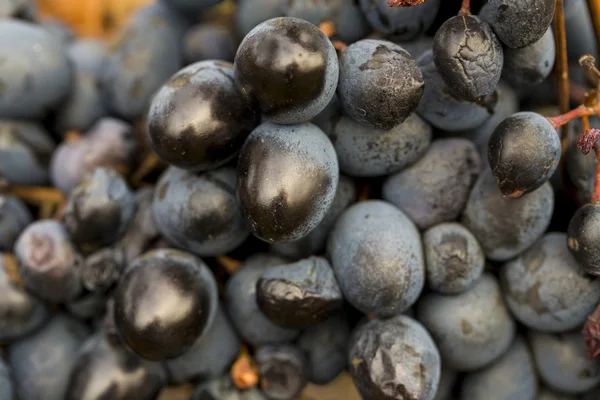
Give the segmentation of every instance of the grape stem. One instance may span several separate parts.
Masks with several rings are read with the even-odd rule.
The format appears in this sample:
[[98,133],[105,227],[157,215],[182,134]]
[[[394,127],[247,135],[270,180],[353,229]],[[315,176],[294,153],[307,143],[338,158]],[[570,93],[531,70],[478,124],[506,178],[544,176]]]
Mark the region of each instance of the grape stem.
[[463,0],[462,3],[461,9],[459,11],[458,15],[460,16],[471,15],[471,9],[470,0]]
[[409,7],[419,5],[425,3],[426,0],[388,0],[388,6],[393,7]]
[[580,105],[580,106],[564,114],[553,117],[546,118],[549,120],[553,127],[557,129],[566,125],[571,121],[577,119],[581,118],[585,116],[600,116],[600,106],[596,105],[592,107],[589,107],[584,105]]
[[[556,72],[559,89],[559,109],[562,114],[568,113],[569,107],[569,87],[568,64],[564,8],[563,0],[556,0],[554,20],[554,32],[556,48]],[[564,155],[568,146],[568,121],[560,126],[564,126],[561,131],[561,142],[562,154]]]
[[587,0],[587,4],[594,29],[595,36],[596,38],[597,52],[600,56],[600,0]]

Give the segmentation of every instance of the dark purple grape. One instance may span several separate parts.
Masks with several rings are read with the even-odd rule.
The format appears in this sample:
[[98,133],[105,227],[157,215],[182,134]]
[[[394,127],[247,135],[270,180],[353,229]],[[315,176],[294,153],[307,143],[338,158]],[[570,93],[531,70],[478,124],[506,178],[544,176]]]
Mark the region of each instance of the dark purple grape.
[[383,130],[362,124],[347,116],[341,116],[335,124],[329,137],[334,145],[339,161],[341,171],[349,175],[359,177],[374,177],[386,175],[397,172],[419,159],[427,150],[431,142],[432,127],[415,114],[411,114],[404,122],[388,130]]
[[0,195],[0,252],[6,251],[8,252],[13,250],[14,243],[25,228],[31,223],[33,218],[27,206],[17,197],[10,195]]
[[335,36],[347,43],[352,43],[363,38],[370,32],[365,17],[356,0],[295,0],[293,1],[280,1],[282,11],[285,16],[300,18],[309,21],[317,26],[321,23],[327,21],[333,23],[336,29]]
[[152,209],[156,226],[163,236],[171,243],[195,254],[202,256],[214,256],[230,252],[242,244],[249,235],[237,205],[235,193],[236,174],[233,168],[225,167],[197,175],[171,166],[158,181],[154,194]]
[[387,178],[383,183],[382,197],[402,210],[421,229],[426,229],[436,224],[456,220],[464,208],[471,189],[481,169],[479,157],[475,147],[469,140],[458,138],[435,140],[423,157],[404,170]]
[[440,354],[431,336],[421,324],[410,317],[400,315],[389,319],[381,320],[376,319],[356,328],[350,341],[348,353],[348,368],[361,395],[364,400],[383,400],[416,399],[433,400],[439,386],[441,367]]
[[492,364],[481,370],[467,374],[461,385],[461,400],[515,399],[535,399],[538,391],[538,385],[535,366],[530,350],[522,337],[517,337],[507,352]]
[[214,320],[218,298],[215,278],[203,261],[191,254],[175,250],[156,250],[145,253],[131,263],[118,285],[115,293],[114,314],[117,332],[125,344],[135,353],[145,359],[159,361],[178,357],[189,351]]
[[456,96],[471,101],[479,101],[493,94],[500,79],[504,58],[502,45],[488,24],[482,21],[478,17],[470,15],[460,15],[448,19],[438,30],[435,36],[433,46],[433,57],[436,66],[445,83]]
[[552,29],[549,27],[545,34],[537,41],[523,48],[517,49],[506,48],[504,52],[505,57],[502,75],[510,84],[514,86],[538,84],[545,80],[550,74],[553,68],[556,55],[554,38]]
[[331,266],[325,258],[314,256],[291,264],[283,265],[267,269],[258,281],[256,288],[256,297],[257,303],[262,312],[272,321],[282,326],[292,328],[304,328],[324,321],[332,315],[340,311],[343,306],[343,297]]
[[217,168],[232,159],[239,151],[248,135],[258,125],[258,118],[251,108],[249,103],[236,86],[233,79],[233,65],[223,61],[203,61],[188,66],[173,75],[154,96],[148,115],[148,128],[151,146],[162,160],[176,167],[188,170],[203,171]]
[[102,333],[97,333],[85,341],[77,353],[64,400],[78,400],[123,399],[154,400],[167,380],[166,372],[160,364],[144,360],[129,351],[113,338],[109,337]]
[[259,345],[271,343],[285,343],[292,342],[299,334],[299,330],[281,327],[270,320],[262,312],[258,306],[256,299],[256,284],[264,272],[269,268],[286,264],[286,260],[273,255],[257,253],[245,260],[241,267],[227,282],[224,296],[228,314],[233,324],[244,340],[253,345]]
[[102,89],[104,102],[112,114],[128,120],[132,120],[140,117],[144,114],[153,95],[169,77],[181,68],[182,58],[180,42],[176,26],[169,20],[168,16],[152,12],[146,12],[142,9],[128,21],[119,33],[108,59],[104,64],[104,72],[102,80]]
[[271,400],[292,400],[297,399],[307,382],[308,374],[308,366],[304,355],[297,347],[290,345],[264,345],[258,349],[254,356],[261,379],[260,387],[263,393]]
[[546,32],[552,21],[556,2],[553,0],[530,0],[526,1],[518,0],[488,0],[489,7],[488,14],[490,18],[489,22],[501,41],[510,48],[521,48],[531,44],[539,40]]
[[0,177],[15,185],[47,185],[49,178],[48,166],[56,145],[44,127],[36,123],[19,120],[0,120]]
[[489,365],[507,351],[515,335],[516,325],[509,312],[503,303],[501,290],[496,278],[489,273],[485,273],[470,290],[457,295],[450,296],[428,293],[422,296],[417,306],[417,318],[427,329],[435,340],[443,360],[450,367],[459,371],[473,371]]
[[323,219],[334,199],[339,177],[338,162],[334,147],[324,133],[317,127],[310,123],[295,125],[278,125],[271,123],[263,123],[252,132],[241,151],[237,167],[237,198],[241,213],[252,233],[263,240],[273,243],[297,240],[309,234]]
[[600,299],[600,282],[585,274],[567,248],[567,236],[563,233],[549,233],[518,258],[509,262],[502,267],[500,276],[505,300],[514,315],[522,324],[537,331],[548,332],[564,332],[582,326],[588,317],[594,310]]
[[243,38],[256,26],[263,22],[276,17],[282,17],[284,14],[281,6],[282,0],[237,0],[236,5],[234,18],[235,20],[235,27],[239,38]]
[[75,365],[77,351],[89,335],[90,331],[88,326],[64,313],[57,313],[42,329],[12,344],[9,349],[9,361],[16,392],[19,400],[65,400],[66,393],[70,375]]
[[568,228],[568,246],[572,254],[583,269],[589,274],[596,276],[600,276],[600,248],[596,245],[600,239],[600,204],[592,203],[588,203],[577,210],[570,220]]
[[488,259],[496,261],[506,261],[518,255],[533,245],[543,234],[548,228],[554,209],[554,193],[549,183],[545,183],[537,190],[517,199],[509,199],[504,197],[498,188],[496,181],[491,171],[487,168],[482,173],[472,189],[461,220],[462,224],[472,232],[482,246]]
[[568,333],[558,334],[550,334],[532,331],[528,335],[538,373],[541,381],[550,387],[563,393],[576,395],[581,394],[599,385],[600,381],[600,367],[597,360],[588,358],[586,352],[586,343],[580,329]]
[[9,277],[6,272],[8,268],[7,263],[12,262],[0,252],[0,343],[9,343],[31,333],[42,326],[48,318],[49,314],[47,307],[37,298],[32,294],[17,286]]
[[54,220],[38,220],[29,225],[22,233],[15,244],[15,255],[19,263],[19,271],[26,287],[42,299],[52,302],[64,302],[72,300],[78,296],[82,289],[80,278],[80,271],[83,260],[81,256],[76,250],[69,238],[67,230],[63,224]]
[[338,62],[335,50],[328,38],[314,25],[307,21],[298,18],[285,17],[271,19],[260,24],[248,33],[238,48],[235,60],[235,80],[244,94],[248,94],[257,105],[264,119],[275,123],[290,124],[305,122],[310,120],[321,112],[328,104],[335,92],[339,73]]
[[64,222],[73,242],[84,252],[88,254],[99,249],[103,246],[115,243],[125,232],[129,223],[134,216],[136,203],[135,198],[122,176],[112,169],[104,168],[98,168],[84,177],[82,181],[69,196],[64,213]]
[[0,118],[43,118],[63,100],[71,88],[71,65],[68,58],[65,45],[51,36],[43,27],[12,19],[0,19],[0,57],[3,61],[0,65],[0,85],[2,92],[0,99]]
[[347,115],[360,123],[380,129],[389,130],[403,122],[416,108],[421,98],[424,88],[423,76],[416,63],[409,53],[399,46],[391,42],[379,40],[365,39],[350,45],[343,53],[340,60],[340,73],[338,89],[338,95],[343,108]]
[[488,144],[488,161],[502,194],[511,198],[516,198],[537,189],[550,179],[557,167],[561,154],[561,145],[559,136],[549,120],[541,115],[533,112],[519,112],[504,120],[496,129],[490,138]]
[[232,364],[239,354],[241,342],[225,312],[215,303],[217,310],[214,318],[207,327],[205,332],[186,353],[176,358],[168,360],[165,363],[171,383],[180,384],[201,379],[203,380],[216,378],[228,372]]
[[493,94],[482,101],[477,103],[459,99],[445,83],[434,62],[432,51],[425,51],[418,60],[418,65],[421,69],[425,83],[422,97],[416,111],[426,122],[441,130],[448,132],[457,132],[477,128],[486,122],[491,116],[497,101],[497,93]]
[[236,44],[232,32],[228,29],[218,25],[202,24],[198,24],[188,30],[185,36],[183,44],[184,58],[187,64],[208,60],[221,60],[229,62],[233,62],[236,50]]
[[339,218],[330,234],[327,249],[328,255],[345,299],[356,308],[364,313],[370,313],[383,317],[390,317],[401,313],[413,305],[420,295],[425,282],[425,269],[419,232],[405,214],[391,204],[378,200],[370,200],[355,204],[346,210]]
[[135,160],[139,148],[131,126],[123,121],[111,118],[103,118],[96,123],[80,140],[63,142],[52,155],[50,167],[50,175],[53,185],[66,194],[70,193],[81,181],[86,174],[91,172],[98,167],[109,167],[121,170],[130,168]]

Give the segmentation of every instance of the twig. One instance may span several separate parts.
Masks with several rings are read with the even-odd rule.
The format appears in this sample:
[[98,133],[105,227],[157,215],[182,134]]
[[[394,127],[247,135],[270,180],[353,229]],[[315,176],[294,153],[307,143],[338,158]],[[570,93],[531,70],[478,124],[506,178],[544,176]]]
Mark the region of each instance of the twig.
[[[570,99],[567,50],[566,35],[563,0],[556,0],[556,5],[554,19],[554,32],[556,48],[556,68],[559,90],[559,107],[561,115],[567,113],[570,107],[569,100]],[[568,124],[564,124],[561,130],[561,142],[562,154],[564,155],[568,146],[568,133],[569,131]]]

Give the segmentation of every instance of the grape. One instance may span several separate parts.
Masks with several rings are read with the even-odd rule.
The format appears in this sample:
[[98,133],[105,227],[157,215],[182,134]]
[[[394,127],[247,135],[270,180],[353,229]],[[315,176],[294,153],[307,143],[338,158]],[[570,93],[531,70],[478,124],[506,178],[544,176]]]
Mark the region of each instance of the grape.
[[80,71],[91,74],[99,81],[101,79],[103,72],[103,65],[109,56],[109,50],[107,45],[101,40],[92,38],[82,38],[76,40],[70,44],[67,50],[69,58],[73,63],[75,68]]
[[231,377],[227,374],[215,379],[204,382],[197,387],[191,395],[190,400],[203,400],[216,399],[239,400],[266,400],[266,398],[258,388],[251,388],[247,390],[238,389],[232,381]]
[[282,343],[291,342],[300,334],[298,330],[282,327],[269,320],[267,316],[262,313],[256,301],[256,284],[266,269],[273,267],[286,264],[285,260],[276,256],[265,254],[255,254],[245,261],[240,268],[227,283],[225,289],[225,299],[228,313],[234,326],[245,341],[254,345],[260,345],[270,343]]
[[570,220],[568,228],[568,246],[572,254],[586,273],[596,276],[600,275],[600,253],[599,249],[596,245],[600,232],[599,228],[600,218],[600,205],[595,203],[588,203],[577,210]]
[[320,113],[328,104],[335,92],[339,72],[338,63],[334,47],[325,35],[313,24],[297,18],[284,17],[271,19],[260,24],[247,34],[239,47],[235,57],[234,70],[235,80],[243,92],[251,97],[256,103],[265,120],[282,124],[294,124],[308,121]]
[[104,72],[102,80],[102,90],[104,102],[111,113],[124,119],[132,120],[143,115],[153,95],[169,77],[181,67],[182,58],[181,49],[178,39],[178,33],[167,17],[141,10],[138,15],[133,17],[121,31],[108,59],[104,64]]
[[12,251],[14,243],[25,228],[31,223],[33,218],[30,211],[20,199],[11,195],[0,195],[0,233],[0,252],[5,251]]
[[318,385],[325,385],[332,381],[345,369],[348,344],[350,336],[350,328],[346,316],[342,313],[332,316],[322,323],[309,327],[303,331],[297,342],[299,347],[306,354],[309,367],[309,381]]
[[0,57],[3,61],[0,65],[0,86],[2,93],[0,100],[0,118],[40,118],[45,116],[63,100],[71,88],[71,65],[67,57],[66,46],[50,36],[43,28],[29,23],[8,19],[0,19]]
[[326,320],[333,314],[341,310],[343,303],[342,294],[330,264],[324,257],[311,257],[292,264],[274,267],[266,270],[256,284],[256,297],[257,303],[262,312],[272,321],[283,327],[296,328],[304,328]]
[[379,200],[370,200],[355,204],[346,210],[337,221],[329,237],[327,252],[343,294],[346,300],[363,313],[371,313],[381,317],[390,317],[401,313],[414,304],[423,289],[425,277],[425,269],[419,232],[405,214],[390,204]]
[[402,123],[388,130],[383,130],[360,124],[348,116],[341,116],[334,126],[330,136],[337,153],[341,171],[351,176],[366,177],[373,177],[387,175],[401,170],[420,158],[427,150],[431,141],[432,128],[417,115],[412,114]]
[[215,25],[198,24],[188,30],[185,36],[183,44],[184,57],[187,64],[191,64],[197,62],[207,60],[221,60],[229,62],[233,62],[235,55],[236,45],[233,36],[229,30],[221,26]]
[[[120,338],[134,353],[143,358],[154,361],[161,361],[178,357],[190,349],[196,341],[210,326],[215,317],[218,304],[218,296],[215,278],[203,261],[187,253],[176,250],[155,250],[144,254],[132,262],[120,282],[115,293],[114,314],[116,328]],[[155,301],[158,294],[160,302]]]
[[64,302],[74,299],[80,294],[82,287],[80,280],[80,270],[83,260],[70,240],[65,226],[60,222],[52,220],[39,220],[30,224],[22,233],[17,240],[14,250],[19,264],[19,273],[24,282],[26,287],[42,299],[53,302]]
[[201,256],[213,256],[231,251],[236,248],[245,241],[249,234],[244,225],[242,217],[238,209],[235,196],[235,172],[232,168],[226,167],[198,175],[171,167],[163,175],[157,184],[152,205],[152,211],[158,229],[165,238],[176,246]]
[[285,400],[298,398],[307,381],[307,363],[303,353],[297,347],[289,345],[264,345],[257,350],[255,357],[258,367],[258,372],[262,378],[261,389],[268,398],[274,400]]
[[434,63],[432,51],[425,51],[418,61],[425,83],[422,97],[416,111],[425,121],[439,129],[449,132],[456,132],[479,127],[491,117],[497,100],[497,93],[493,94],[480,103],[476,103],[456,98],[450,89],[444,82]]
[[508,199],[504,197],[498,188],[494,176],[490,170],[486,169],[480,176],[472,190],[461,220],[462,224],[475,235],[485,252],[488,259],[496,261],[506,261],[518,255],[529,248],[541,237],[548,227],[554,210],[554,194],[549,183],[545,183],[537,190],[517,199]]
[[600,369],[596,360],[587,359],[585,342],[579,330],[563,334],[550,334],[530,331],[530,341],[537,369],[542,382],[554,389],[567,394],[579,394],[591,389],[600,383]]
[[284,14],[281,6],[282,0],[238,0],[234,16],[236,28],[239,37],[243,38],[254,28],[261,23],[270,19],[284,16]]
[[348,43],[352,43],[365,37],[368,33],[368,26],[363,13],[355,0],[295,0],[293,1],[281,1],[281,7],[284,15],[288,17],[294,17],[306,20],[318,26],[322,22],[328,21],[334,24],[336,31],[335,35],[341,40]]
[[479,371],[467,374],[461,386],[461,400],[507,399],[513,398],[535,400],[538,388],[536,372],[531,353],[524,339],[517,336],[507,352],[494,363]]
[[445,223],[434,226],[423,233],[423,241],[426,264],[426,275],[429,288],[434,291],[444,294],[455,294],[463,292],[471,288],[482,274],[485,262],[485,256],[479,244],[475,238],[468,230],[458,223]]
[[509,48],[505,49],[505,60],[502,75],[511,85],[515,86],[540,83],[549,76],[554,64],[556,55],[554,38],[552,30],[550,27],[545,34],[537,41],[523,48],[517,49],[513,49]]
[[489,25],[475,16],[467,15],[459,15],[448,20],[440,27],[435,36],[433,46],[433,59],[438,71],[449,88],[457,97],[471,101],[478,101],[493,94],[500,79],[504,60],[504,56],[501,44]]
[[180,384],[191,381],[201,379],[215,378],[227,372],[229,368],[239,353],[240,345],[240,340],[224,311],[219,308],[216,313],[213,321],[207,328],[205,333],[194,343],[193,347],[181,356],[166,361],[166,368],[169,374],[170,382]]
[[55,315],[42,329],[12,344],[9,349],[9,361],[16,392],[19,399],[24,400],[64,400],[68,385],[70,375],[75,365],[75,353],[90,334],[88,326],[65,313],[61,312]]
[[519,112],[504,120],[496,129],[490,138],[488,144],[488,160],[501,192],[506,196],[513,198],[519,197],[526,193],[536,190],[550,178],[556,169],[561,155],[561,143],[556,131],[548,119],[536,113],[530,112]]
[[318,254],[325,248],[326,244],[327,238],[334,224],[344,210],[356,201],[356,192],[354,184],[350,179],[344,176],[340,175],[338,185],[334,199],[328,211],[323,219],[315,229],[306,236],[293,242],[275,243],[271,245],[271,250],[280,255],[292,259],[299,259],[306,258],[314,254]]
[[340,73],[338,91],[340,101],[345,112],[351,117],[360,123],[380,129],[389,130],[403,122],[416,108],[423,93],[423,76],[410,54],[399,46],[387,41],[365,39],[350,45],[343,53],[340,60]]
[[469,291],[453,296],[447,296],[431,293],[424,294],[417,305],[417,318],[431,334],[437,345],[444,361],[450,367],[459,371],[472,371],[483,368],[496,360],[506,352],[512,341],[515,333],[516,325],[502,301],[500,286],[492,275],[485,273]]
[[0,340],[4,343],[10,343],[33,332],[38,329],[47,321],[49,314],[48,310],[42,301],[29,292],[13,283],[5,271],[9,268],[6,264],[9,262],[1,252],[0,255]]
[[554,14],[555,0],[532,0],[528,1],[512,0],[489,0],[489,15],[491,19],[490,23],[501,41],[510,48],[521,48],[529,45],[539,40],[546,32],[551,23]]
[[438,223],[451,221],[456,219],[464,208],[471,189],[480,171],[480,163],[478,154],[473,144],[467,140],[459,138],[440,139],[433,142],[427,153],[415,163],[404,170],[387,178],[383,183],[382,194],[384,199],[395,205],[408,215],[420,229],[426,229]]
[[439,384],[441,364],[439,352],[432,338],[421,324],[411,318],[401,315],[385,320],[373,320],[357,328],[351,339],[348,352],[348,368],[363,399],[370,400],[417,399],[433,400]]
[[16,120],[0,120],[0,175],[11,183],[19,185],[46,185],[49,179],[48,166],[56,146],[49,134],[39,123]]
[[238,162],[237,195],[238,203],[242,216],[252,233],[263,240],[273,243],[297,240],[309,234],[323,219],[333,201],[339,178],[338,163],[333,146],[322,131],[311,123],[295,125],[278,125],[271,123],[264,123],[252,132],[243,147]]
[[148,128],[151,146],[162,160],[176,167],[196,171],[206,171],[223,165],[235,156],[243,144],[246,138],[258,123],[257,117],[244,97],[235,85],[233,79],[233,64],[221,61],[203,61],[185,67],[170,78],[155,95],[152,101],[148,115]]
[[388,0],[359,0],[360,5],[371,27],[375,29],[383,35],[394,40],[413,40],[426,31],[432,25],[440,7],[441,0],[428,0],[422,5],[410,7],[397,7],[393,8],[388,6]]
[[85,253],[90,253],[102,247],[116,242],[124,233],[135,212],[135,198],[122,177],[112,169],[98,168],[91,173],[85,176],[83,180],[69,196],[64,213],[64,222],[73,242]]
[[79,185],[85,175],[98,167],[110,167],[121,170],[128,170],[132,165],[139,147],[131,126],[123,121],[112,118],[102,118],[79,140],[63,142],[52,155],[50,163],[50,175],[53,185],[66,194],[70,193],[75,187]]
[[550,332],[563,332],[580,327],[594,310],[600,298],[600,281],[595,280],[584,274],[580,267],[568,251],[566,234],[561,233],[549,233],[518,258],[504,265],[501,271],[501,279],[505,301],[514,315],[522,324],[537,331]]
[[114,341],[102,333],[97,333],[85,341],[77,353],[67,389],[65,399],[70,400],[110,397],[117,395],[123,398],[135,398],[141,400],[153,400],[162,387],[166,383],[167,377],[165,372],[161,365],[144,360],[129,352],[119,343]]

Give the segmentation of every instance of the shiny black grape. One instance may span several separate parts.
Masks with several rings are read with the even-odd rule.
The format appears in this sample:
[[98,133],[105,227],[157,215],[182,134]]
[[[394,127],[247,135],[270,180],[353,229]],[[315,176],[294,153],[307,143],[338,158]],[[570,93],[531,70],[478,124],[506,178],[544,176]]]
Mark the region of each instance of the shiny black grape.
[[308,235],[323,219],[334,199],[339,177],[337,157],[333,146],[325,134],[313,124],[307,123],[296,125],[278,125],[271,123],[264,123],[254,130],[245,143],[240,155],[237,168],[237,198],[241,213],[252,233],[261,239],[272,243],[296,240]]
[[589,274],[596,276],[600,276],[600,249],[597,245],[600,235],[600,204],[592,203],[588,203],[577,210],[570,220],[568,228],[568,246],[572,254],[583,269]]
[[204,332],[213,320],[218,300],[216,282],[212,273],[202,261],[188,253],[175,250],[155,250],[144,254],[132,262],[118,285],[115,293],[114,314],[117,331],[122,340],[133,352],[146,359],[157,361],[175,358],[187,352]]
[[238,48],[235,60],[235,80],[243,92],[251,97],[266,120],[276,123],[291,124],[309,121],[325,108],[334,94],[338,80],[339,68],[335,49],[327,37],[313,24],[297,18],[285,17],[271,19],[260,24],[248,33]]
[[517,0],[488,0],[489,8],[490,23],[501,41],[510,48],[521,48],[531,44],[539,40],[546,32],[552,21],[556,2],[553,0],[531,0],[527,1]]
[[252,130],[257,126],[258,120],[249,103],[236,86],[233,79],[233,65],[223,61],[203,61],[185,67],[170,78],[155,95],[152,101],[148,116],[148,128],[151,146],[162,160],[174,166],[188,170],[203,171],[216,168],[224,164],[235,156]]

